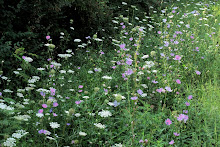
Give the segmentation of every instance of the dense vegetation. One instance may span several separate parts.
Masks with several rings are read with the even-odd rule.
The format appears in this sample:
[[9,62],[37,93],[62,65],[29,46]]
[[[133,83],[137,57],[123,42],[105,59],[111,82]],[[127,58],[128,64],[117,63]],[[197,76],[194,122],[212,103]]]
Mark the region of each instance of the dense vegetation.
[[1,16],[0,29],[2,36],[0,42],[0,55],[2,62],[1,68],[0,111],[0,146],[72,146],[110,146],[114,147],[143,146],[216,146],[220,145],[219,139],[220,135],[220,118],[218,113],[220,109],[219,92],[219,66],[220,3],[216,1],[197,0],[183,1],[147,1],[142,0],[132,1],[111,1],[105,0],[101,2],[96,0],[79,1],[75,0],[55,1],[6,1],[0,0],[1,8]]

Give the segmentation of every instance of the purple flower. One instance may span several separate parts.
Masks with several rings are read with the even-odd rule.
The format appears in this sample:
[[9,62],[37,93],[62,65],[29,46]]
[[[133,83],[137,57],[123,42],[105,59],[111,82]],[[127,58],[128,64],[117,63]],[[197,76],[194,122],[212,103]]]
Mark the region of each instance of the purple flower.
[[170,53],[171,57],[172,56],[176,55],[174,53]]
[[172,92],[171,88],[167,86],[165,88],[168,92]]
[[137,97],[131,97],[131,100],[137,100],[139,98]]
[[50,110],[50,113],[54,112],[53,111],[52,107]]
[[137,93],[141,95],[143,94],[143,92],[140,88],[138,91],[137,89]]
[[159,31],[156,33],[160,34],[163,32]]
[[126,48],[125,47],[125,44],[121,44],[120,47],[122,49]]
[[46,35],[46,39],[49,40],[50,38],[49,34],[47,37]]
[[182,110],[184,111],[182,112],[187,114],[188,112],[188,110]]
[[59,116],[55,113],[53,113],[53,116]]
[[109,90],[104,88],[105,93],[109,92],[107,91]]
[[173,134],[176,136],[178,136],[181,135],[175,132]]
[[181,60],[181,56],[177,55],[176,55],[174,59],[175,60]]
[[40,134],[44,134],[48,131],[42,129],[37,132]]
[[168,47],[169,46],[169,42],[168,41],[164,41],[164,46]]
[[55,94],[56,89],[55,88],[51,88],[50,91],[51,91],[51,95],[54,96]]
[[77,105],[81,103],[83,101],[79,100],[81,101],[75,101],[75,102]]
[[69,123],[65,124],[69,126],[71,124]]
[[55,101],[53,104],[53,107],[57,107],[58,105],[57,101],[56,103]]
[[189,106],[191,104],[189,102],[185,102],[186,106]]
[[43,113],[43,109],[39,109],[38,112],[39,113]]
[[116,107],[121,104],[115,100],[113,103],[114,103],[114,107]]
[[181,82],[178,78],[176,81],[177,84],[181,84]]
[[172,140],[168,143],[170,144],[174,144],[174,140]]
[[152,83],[156,83],[154,84],[158,83],[158,81],[152,80]]
[[125,74],[130,75],[134,72],[133,71],[132,69],[127,69],[129,70],[125,71]]
[[155,90],[160,93],[164,91],[166,91],[162,88],[158,89]]
[[128,39],[131,41],[134,39],[132,37]]
[[47,105],[46,104],[42,104],[43,109],[44,108],[47,108]]
[[144,143],[144,141],[142,139],[138,142],[140,143]]
[[191,96],[190,94],[188,97],[189,100],[193,98],[192,94]]
[[125,27],[125,25],[123,25],[122,28],[123,30]]
[[83,85],[79,85],[78,88],[83,88]]
[[195,70],[197,71],[195,71],[197,75],[200,75],[201,73],[202,72]]
[[180,121],[184,120],[184,122],[185,124],[188,119],[188,115],[182,114],[180,114],[178,118],[177,116],[177,120]]
[[172,123],[172,122],[169,118],[165,120],[166,125],[171,125]]
[[126,62],[128,65],[132,65],[132,62],[133,60],[129,58],[127,58]]

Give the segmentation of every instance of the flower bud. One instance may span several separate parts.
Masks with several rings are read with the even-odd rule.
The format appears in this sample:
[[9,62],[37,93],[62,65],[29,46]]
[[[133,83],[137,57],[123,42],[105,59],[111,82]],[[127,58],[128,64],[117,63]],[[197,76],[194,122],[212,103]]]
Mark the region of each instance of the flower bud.
[[99,87],[95,87],[94,90],[96,92],[98,92],[100,88]]
[[122,100],[122,95],[121,94],[117,94],[117,96],[115,98],[116,101],[119,102]]
[[75,112],[76,111],[72,108],[70,108],[69,111],[70,116],[72,116]]

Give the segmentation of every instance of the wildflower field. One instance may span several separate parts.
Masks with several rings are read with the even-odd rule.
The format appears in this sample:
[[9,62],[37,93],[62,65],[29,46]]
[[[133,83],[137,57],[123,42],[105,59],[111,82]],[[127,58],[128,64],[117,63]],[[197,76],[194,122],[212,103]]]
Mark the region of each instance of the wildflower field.
[[[28,84],[18,89],[10,89],[10,78],[1,73],[1,84],[7,85],[0,89],[0,147],[11,147],[15,146],[22,147],[99,147],[137,147],[141,146],[158,147],[174,146],[179,147],[203,147],[220,146],[220,108],[219,67],[220,63],[219,56],[220,29],[220,2],[216,0],[178,0],[170,4],[158,14],[154,13],[154,7],[150,7],[152,11],[149,16],[145,15],[143,20],[135,16],[138,10],[135,6],[123,2],[120,7],[125,11],[134,13],[132,21],[123,15],[114,18],[112,22],[119,33],[110,36],[112,47],[107,48],[104,43],[105,38],[95,34],[91,36],[85,36],[87,43],[77,38],[73,40],[78,47],[75,53],[68,47],[65,53],[54,56],[55,46],[53,40],[53,36],[45,35],[45,46],[48,50],[47,64],[36,67],[32,66],[36,60],[35,56],[16,53],[16,57],[23,62],[17,70],[13,72],[13,76],[26,80]],[[60,32],[61,38],[65,38],[66,34]]]

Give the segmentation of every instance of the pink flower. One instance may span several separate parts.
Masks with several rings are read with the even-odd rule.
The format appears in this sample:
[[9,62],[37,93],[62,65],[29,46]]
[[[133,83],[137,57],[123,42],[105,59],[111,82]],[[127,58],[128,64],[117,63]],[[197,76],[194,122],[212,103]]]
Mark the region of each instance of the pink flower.
[[178,136],[181,135],[175,132],[173,134],[176,136]]
[[181,81],[178,79],[176,80],[177,84],[181,84]]
[[42,104],[43,109],[44,108],[47,108],[47,105],[46,104]]
[[140,143],[143,143],[144,141],[142,139],[138,142]]
[[165,122],[166,124],[167,125],[171,125],[172,123],[172,122],[168,117],[168,120],[167,118]]
[[181,56],[177,55],[176,55],[174,59],[175,60],[181,60]]
[[43,109],[39,109],[38,112],[39,113],[43,113]]
[[202,72],[195,70],[197,71],[195,71],[197,75],[200,75],[201,73]]
[[80,90],[77,92],[82,92],[84,90]]
[[159,34],[161,34],[161,31],[156,32]]
[[46,36],[46,39],[49,40],[50,38],[50,36]]
[[137,100],[139,98],[137,97],[131,97],[131,100]]
[[56,89],[55,88],[51,88],[50,91],[51,91],[51,95],[54,96],[55,94]]
[[57,116],[57,114],[55,113],[53,113],[53,116]]
[[188,102],[185,103],[187,107],[188,106],[191,104]]
[[83,85],[79,85],[78,89],[79,88],[83,88]]
[[81,101],[75,101],[75,102],[77,105],[81,103],[83,101],[79,100]]
[[55,101],[53,104],[53,107],[57,107],[58,105],[57,101],[56,103]]
[[193,98],[192,94],[191,96],[190,94],[188,97],[189,100]]
[[173,140],[168,143],[170,144],[174,144],[174,140]]

